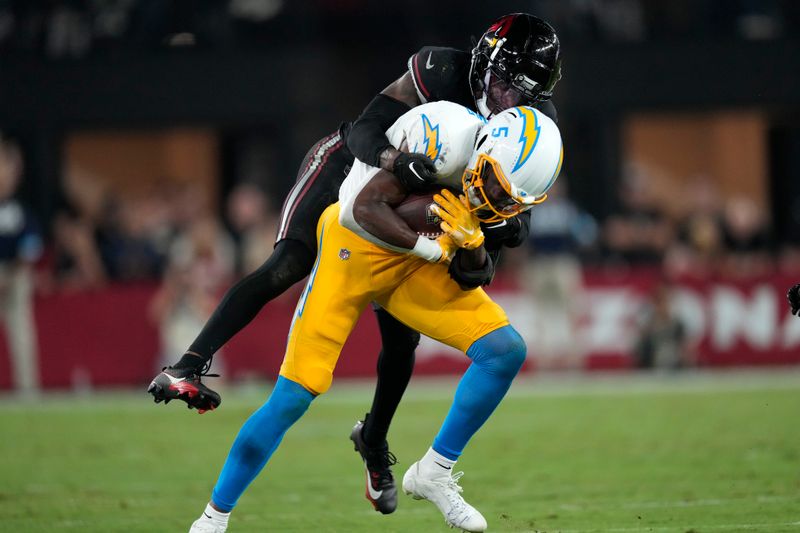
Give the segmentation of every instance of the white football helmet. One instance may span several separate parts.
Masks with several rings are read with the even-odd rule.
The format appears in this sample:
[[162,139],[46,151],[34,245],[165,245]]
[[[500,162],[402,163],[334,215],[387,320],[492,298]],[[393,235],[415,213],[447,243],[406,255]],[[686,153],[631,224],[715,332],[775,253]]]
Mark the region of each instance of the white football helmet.
[[[479,132],[471,159],[462,177],[462,186],[477,217],[484,222],[493,222],[512,217],[547,199],[546,193],[558,176],[563,162],[563,147],[559,129],[551,119],[535,108],[529,107],[515,107],[506,110],[493,117]],[[494,175],[508,198],[498,202],[496,191],[487,190],[491,174],[488,169],[492,169]]]

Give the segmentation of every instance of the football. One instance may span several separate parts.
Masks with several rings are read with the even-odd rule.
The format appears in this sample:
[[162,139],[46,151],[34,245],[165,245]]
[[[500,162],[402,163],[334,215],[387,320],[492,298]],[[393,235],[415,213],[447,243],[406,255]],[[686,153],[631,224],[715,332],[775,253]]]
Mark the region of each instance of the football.
[[425,193],[412,194],[408,195],[394,210],[408,225],[412,229],[419,235],[431,238],[435,238],[443,233],[439,225],[442,220],[432,212],[431,207],[434,203],[433,198],[435,192],[423,192]]

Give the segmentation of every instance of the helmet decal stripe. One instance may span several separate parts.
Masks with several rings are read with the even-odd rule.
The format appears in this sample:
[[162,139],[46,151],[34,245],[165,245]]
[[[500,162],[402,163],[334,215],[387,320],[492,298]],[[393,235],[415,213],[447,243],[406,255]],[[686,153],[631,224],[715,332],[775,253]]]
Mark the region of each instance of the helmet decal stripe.
[[433,161],[437,159],[440,153],[442,146],[439,134],[439,124],[433,126],[429,118],[424,114],[422,114],[422,118],[425,147],[425,155]]
[[519,112],[523,119],[523,125],[519,140],[521,144],[521,149],[512,173],[517,171],[527,162],[534,150],[538,142],[540,130],[537,114],[532,108],[526,107],[513,108]]
[[498,37],[502,37],[506,34],[513,24],[514,19],[517,17],[517,14],[512,14],[503,17],[498,20],[494,23],[487,29],[487,33],[494,31]]
[[419,52],[412,57],[410,61],[411,65],[411,70],[412,80],[417,88],[419,93],[424,97],[426,101],[431,97],[430,93],[427,88],[424,84],[420,76],[420,70],[418,64]]
[[563,148],[563,143],[561,146],[559,158],[555,171],[550,179],[544,188],[544,191],[547,191],[553,184],[560,173],[562,167],[564,151]]

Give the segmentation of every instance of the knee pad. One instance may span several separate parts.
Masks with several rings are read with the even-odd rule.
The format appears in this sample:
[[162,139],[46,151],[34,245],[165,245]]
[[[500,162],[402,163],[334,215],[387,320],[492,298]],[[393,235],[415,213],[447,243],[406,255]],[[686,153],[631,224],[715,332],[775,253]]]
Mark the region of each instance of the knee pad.
[[525,361],[527,352],[525,342],[516,330],[509,325],[498,329],[485,335],[473,343],[468,350],[467,354],[475,364],[479,365],[489,373],[501,375],[514,376],[518,373]]

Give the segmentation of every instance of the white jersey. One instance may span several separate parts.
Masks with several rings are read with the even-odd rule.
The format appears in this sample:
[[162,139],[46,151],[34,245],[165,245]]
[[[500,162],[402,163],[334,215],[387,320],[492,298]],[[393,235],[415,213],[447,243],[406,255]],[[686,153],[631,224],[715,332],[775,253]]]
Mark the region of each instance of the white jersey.
[[[464,106],[446,101],[438,101],[415,107],[400,117],[386,132],[387,138],[394,147],[402,151],[425,154],[433,161],[436,169],[436,184],[460,190],[462,176],[472,154],[477,135],[486,120]],[[357,196],[380,169],[356,159],[350,171],[340,187],[339,193],[340,211],[340,223],[364,238],[383,247],[398,251],[404,250],[386,243],[369,233],[358,225],[353,216],[353,205]]]

